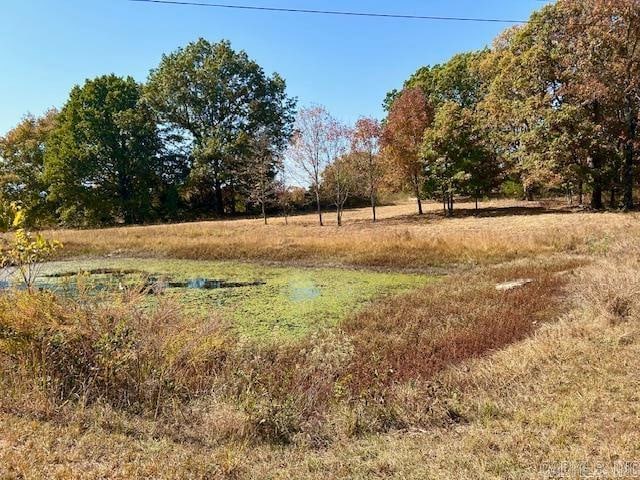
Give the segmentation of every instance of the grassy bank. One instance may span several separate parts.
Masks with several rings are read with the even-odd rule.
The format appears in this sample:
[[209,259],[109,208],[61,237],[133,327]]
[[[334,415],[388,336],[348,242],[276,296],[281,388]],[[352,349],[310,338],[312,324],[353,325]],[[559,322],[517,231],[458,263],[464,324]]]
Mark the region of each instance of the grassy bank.
[[[618,263],[604,263],[578,269],[570,278],[583,285],[595,279],[606,288],[592,288],[571,295],[572,303],[560,321],[542,325],[531,337],[484,357],[462,359],[424,380],[401,384],[394,389],[402,404],[405,426],[387,433],[351,435],[336,432],[324,449],[309,446],[304,435],[285,448],[251,438],[246,414],[204,398],[173,414],[166,413],[157,417],[130,414],[100,402],[80,409],[68,404],[49,410],[30,402],[3,402],[1,459],[2,473],[8,476],[74,478],[139,478],[151,476],[159,478],[383,478],[473,478],[503,478],[508,475],[519,475],[524,478],[545,478],[539,471],[546,462],[552,466],[566,460],[578,462],[599,461],[612,466],[616,460],[638,457],[640,441],[635,424],[638,412],[637,381],[634,367],[638,354],[637,295],[616,280],[633,278],[636,286],[640,283],[636,266],[621,271]],[[332,422],[347,414],[343,410]]]

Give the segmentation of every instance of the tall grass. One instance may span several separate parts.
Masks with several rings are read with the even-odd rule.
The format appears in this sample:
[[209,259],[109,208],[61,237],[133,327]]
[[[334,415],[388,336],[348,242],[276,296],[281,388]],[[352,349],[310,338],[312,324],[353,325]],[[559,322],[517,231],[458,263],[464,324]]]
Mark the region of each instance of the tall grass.
[[[0,295],[0,380],[2,387],[1,408],[54,416],[63,405],[102,405],[131,414],[172,422],[204,403],[229,412],[228,418],[237,419],[237,425],[224,427],[235,437],[279,443],[302,441],[321,446],[337,437],[389,430],[431,421],[443,421],[443,411],[426,418],[406,408],[406,385],[427,380],[445,368],[526,337],[541,322],[553,319],[559,313],[558,301],[565,277],[556,275],[558,269],[573,269],[575,262],[556,263],[541,266],[496,268],[483,274],[465,274],[374,304],[344,322],[339,329],[323,331],[296,342],[264,345],[234,337],[227,325],[215,317],[189,318],[171,303],[161,301],[157,308],[143,307],[139,297],[125,294],[115,301],[95,301],[88,297],[75,300],[58,298],[48,293],[31,294],[18,292]],[[516,272],[528,275],[535,282],[513,292],[497,292],[495,282],[513,278]],[[423,401],[430,400],[432,393],[422,392]]]
[[100,401],[117,408],[139,413],[150,412],[159,413],[169,399],[187,400],[202,390],[201,372],[214,370],[224,357],[225,335],[215,318],[209,319],[205,328],[191,326],[186,321],[176,322],[177,311],[168,305],[150,312],[134,299],[106,304],[93,301],[62,299],[45,292],[34,294],[15,292],[0,295],[0,354],[2,358],[2,380],[6,392],[36,392],[55,405],[69,401],[86,405]]
[[[408,294],[381,300],[343,321],[335,330],[321,332],[294,343],[261,345],[237,338],[215,315],[193,319],[165,300],[155,309],[143,308],[139,298],[127,293],[109,303],[87,297],[73,302],[46,294],[9,293],[0,297],[0,478],[62,478],[338,478],[529,478],[543,462],[595,460],[602,464],[638,457],[637,359],[640,352],[640,271],[635,216],[601,214],[553,214],[531,217],[430,221],[425,226],[394,219],[380,229],[357,223],[338,232],[299,224],[302,243],[319,241],[318,262],[324,251],[333,252],[329,262],[370,262],[369,243],[332,251],[333,235],[375,240],[375,234],[394,235],[401,249],[426,236],[452,240],[452,247],[485,238],[487,250],[477,248],[469,258],[485,259],[492,250],[491,235],[497,240],[533,238],[531,251],[509,244],[508,255],[523,258],[454,275]],[[124,229],[115,232],[138,232],[139,240],[127,237],[122,244],[142,249],[151,240],[144,229]],[[532,283],[504,293],[495,289],[496,283],[519,278],[533,279]],[[207,243],[206,236],[220,229],[217,224],[203,224],[202,235],[193,245]],[[274,239],[268,237],[263,255],[273,251]],[[167,252],[165,239],[157,239],[157,252]],[[589,255],[550,254],[556,251],[581,252]],[[87,233],[82,242],[100,244]],[[273,237],[286,237],[278,226]],[[189,236],[201,227],[187,226]]]
[[190,223],[186,224],[77,231],[61,230],[47,233],[65,244],[64,255],[133,255],[192,259],[257,261],[320,265],[339,265],[396,269],[418,269],[455,264],[489,264],[542,254],[582,252],[590,253],[595,249],[606,248],[607,239],[638,228],[634,224],[635,215],[622,216],[611,213],[570,213],[560,210],[537,211],[535,207],[516,216],[468,217],[445,219],[431,212],[424,217],[411,216],[413,204],[381,208],[382,220],[373,226],[362,212],[351,212],[352,218],[346,217],[344,227],[316,227],[313,216],[300,216],[288,226],[276,224],[265,226],[256,221],[246,220]]

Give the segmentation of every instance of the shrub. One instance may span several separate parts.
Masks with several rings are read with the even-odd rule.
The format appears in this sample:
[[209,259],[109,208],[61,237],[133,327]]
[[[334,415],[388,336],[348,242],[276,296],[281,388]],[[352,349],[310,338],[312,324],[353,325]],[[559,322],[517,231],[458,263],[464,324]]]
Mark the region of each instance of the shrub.
[[0,239],[0,269],[12,269],[18,272],[26,288],[31,291],[37,278],[41,263],[51,256],[62,246],[59,242],[46,239],[40,234],[33,236],[25,227],[25,212],[14,203],[11,207],[12,219],[10,225],[15,231],[11,239]]
[[261,439],[279,443],[290,443],[296,436],[305,435],[307,441],[313,444],[324,443],[325,431],[324,421],[332,404],[340,398],[338,383],[352,359],[353,347],[349,339],[341,333],[328,331],[314,334],[300,342],[274,346],[248,345],[238,349],[227,364],[227,372],[218,379],[220,389],[228,397],[239,403],[248,414],[256,435]]

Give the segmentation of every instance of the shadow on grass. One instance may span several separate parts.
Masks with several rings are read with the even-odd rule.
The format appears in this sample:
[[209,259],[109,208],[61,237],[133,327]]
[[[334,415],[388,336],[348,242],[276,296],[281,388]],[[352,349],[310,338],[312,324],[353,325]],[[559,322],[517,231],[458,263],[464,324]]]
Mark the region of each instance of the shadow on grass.
[[[406,214],[380,219],[376,222],[382,225],[405,224],[423,224],[435,221],[448,219],[471,218],[525,217],[530,216],[539,216],[557,214],[570,215],[576,213],[586,213],[590,210],[574,207],[549,207],[537,205],[532,207],[520,206],[496,207],[481,207],[477,210],[474,208],[458,208],[453,210],[453,216],[447,217],[444,211],[429,211],[421,215],[415,214]],[[366,223],[368,220],[358,220],[353,223]]]

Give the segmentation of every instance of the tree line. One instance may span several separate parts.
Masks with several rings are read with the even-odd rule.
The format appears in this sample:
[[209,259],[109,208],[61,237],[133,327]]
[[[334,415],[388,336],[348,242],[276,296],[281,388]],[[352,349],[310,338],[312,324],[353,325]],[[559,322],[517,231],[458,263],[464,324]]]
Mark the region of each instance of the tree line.
[[527,24],[507,29],[486,49],[456,55],[446,63],[419,68],[402,86],[386,95],[384,119],[360,118],[353,126],[341,123],[320,105],[296,110],[296,100],[287,94],[284,80],[277,74],[269,75],[243,51],[234,51],[228,42],[211,43],[201,39],[163,57],[144,84],[112,75],[98,77],[73,88],[65,105],[40,117],[29,116],[0,139],[0,215],[8,203],[19,203],[31,223],[56,223],[77,226],[187,219],[237,213],[260,213],[265,219],[274,209],[285,214],[308,207],[317,210],[319,224],[323,224],[323,209],[334,207],[339,225],[345,205],[354,200],[370,205],[373,221],[383,193],[408,192],[417,199],[417,213],[423,213],[423,199],[440,199],[445,215],[453,215],[454,201],[462,196],[478,199],[497,194],[533,199],[537,196],[564,194],[594,208],[634,208],[640,102],[640,6],[636,0],[559,0],[535,13]]
[[201,39],[162,57],[159,67],[151,71],[146,83],[140,84],[132,78],[107,75],[93,79],[73,88],[65,105],[38,118],[30,115],[0,139],[0,205],[20,204],[31,224],[58,223],[75,226],[139,223],[160,220],[171,220],[232,212],[240,205],[250,209],[262,176],[269,181],[275,178],[282,154],[291,136],[296,100],[287,95],[285,82],[278,74],[269,75],[244,52],[233,50],[229,42],[212,43]]
[[421,197],[441,197],[445,213],[452,215],[455,195],[483,196],[500,189],[512,193],[520,191],[523,197],[563,193],[582,202],[589,193],[591,208],[633,208],[638,158],[638,114],[640,110],[640,3],[636,0],[559,0],[535,13],[527,24],[508,29],[495,40],[491,48],[457,55],[445,64],[421,68],[406,81],[402,90],[389,92],[385,104],[388,113],[383,138],[383,153],[402,168],[404,186],[412,189],[418,199],[418,211],[422,212]]

